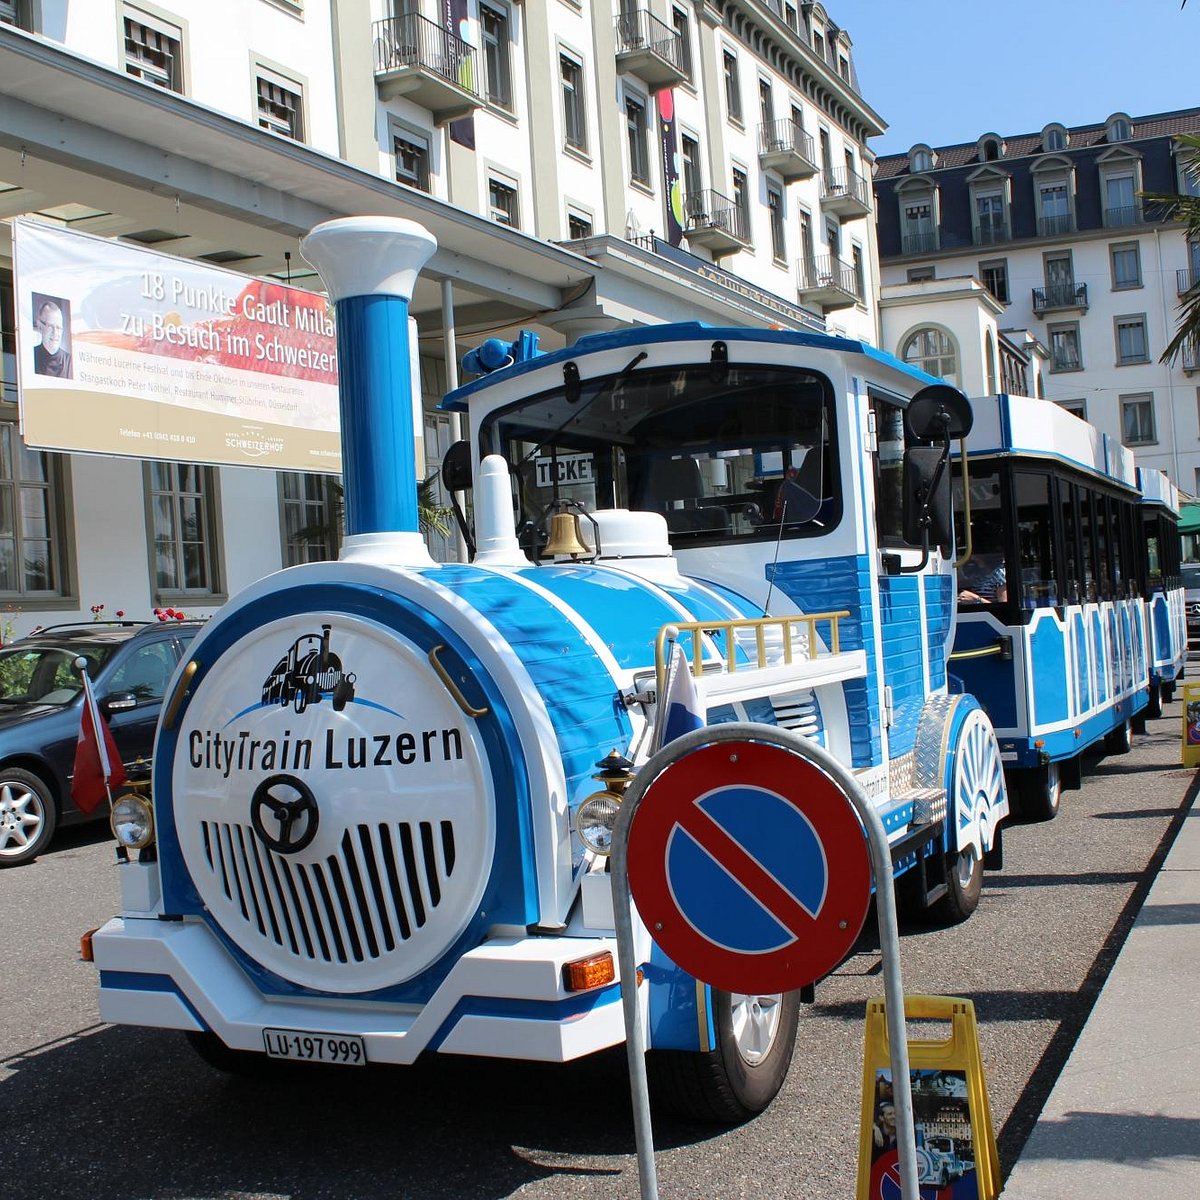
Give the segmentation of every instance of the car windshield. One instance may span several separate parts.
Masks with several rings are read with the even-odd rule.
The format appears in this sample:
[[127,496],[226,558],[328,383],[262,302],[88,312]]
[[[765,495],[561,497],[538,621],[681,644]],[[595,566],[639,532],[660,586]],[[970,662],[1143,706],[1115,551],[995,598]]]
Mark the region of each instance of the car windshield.
[[1183,585],[1188,590],[1200,590],[1200,566],[1184,564],[1181,569]]
[[79,673],[73,669],[74,660],[81,656],[87,659],[89,675],[93,678],[112,655],[117,646],[104,644],[87,644],[67,648],[52,645],[12,646],[0,650],[0,704],[13,705],[30,703],[64,705],[71,703],[80,692],[82,685]]

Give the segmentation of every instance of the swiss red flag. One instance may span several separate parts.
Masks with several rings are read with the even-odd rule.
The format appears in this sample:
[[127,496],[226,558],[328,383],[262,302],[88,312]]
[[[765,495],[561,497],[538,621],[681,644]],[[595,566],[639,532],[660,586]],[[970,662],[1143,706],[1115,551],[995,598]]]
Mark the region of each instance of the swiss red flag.
[[[118,749],[103,716],[96,711],[90,688],[86,688],[79,734],[77,742],[71,786],[72,801],[82,813],[91,814],[108,796],[105,779],[107,774],[109,787],[116,788],[126,781],[126,773]],[[97,725],[103,738],[102,748],[96,733]]]

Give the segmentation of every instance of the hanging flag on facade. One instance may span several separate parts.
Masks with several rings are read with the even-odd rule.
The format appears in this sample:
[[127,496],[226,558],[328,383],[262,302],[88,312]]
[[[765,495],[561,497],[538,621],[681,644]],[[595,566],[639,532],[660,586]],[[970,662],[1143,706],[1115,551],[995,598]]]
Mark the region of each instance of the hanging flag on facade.
[[655,752],[668,742],[706,724],[705,716],[706,708],[698,684],[692,673],[686,656],[677,642],[672,642],[662,695],[659,701],[659,712],[654,734],[652,752]]
[[96,704],[88,673],[85,667],[80,671],[84,690],[84,700],[71,783],[72,800],[81,813],[90,814],[106,799],[111,799],[111,790],[125,782],[126,774],[117,746],[107,725]]

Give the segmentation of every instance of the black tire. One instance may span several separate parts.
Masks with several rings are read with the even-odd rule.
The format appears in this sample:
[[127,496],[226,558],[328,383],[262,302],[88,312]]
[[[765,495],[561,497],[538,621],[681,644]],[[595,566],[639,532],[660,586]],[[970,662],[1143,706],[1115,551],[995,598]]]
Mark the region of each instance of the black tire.
[[1013,773],[1013,781],[1016,786],[1020,810],[1023,816],[1032,821],[1040,822],[1052,820],[1058,815],[1061,801],[1062,781],[1059,763],[1050,763],[1042,766]]
[[[792,1059],[799,1020],[800,1000],[796,991],[777,997],[779,1016],[766,1047],[760,1052],[748,1052],[739,1044],[735,1023],[735,998],[729,992],[712,991],[717,1048],[711,1052],[651,1051],[646,1057],[654,1104],[676,1115],[701,1122],[726,1125],[742,1123],[763,1111],[781,1090]],[[761,998],[737,996],[737,1008]]]
[[1145,716],[1155,719],[1162,717],[1163,691],[1163,685],[1159,681],[1150,686],[1148,702],[1145,711]]
[[1170,683],[1163,683],[1161,687],[1161,695],[1163,703],[1169,703],[1174,700],[1175,690],[1175,682]]
[[981,898],[983,876],[983,861],[972,848],[961,851],[948,851],[944,857],[947,892],[929,909],[929,921],[945,927],[965,922],[975,911]]
[[1122,723],[1105,735],[1104,743],[1107,753],[1115,755],[1122,755],[1130,752],[1132,745],[1132,721],[1127,717]]
[[18,767],[0,768],[0,868],[17,866],[29,862],[45,849],[53,836],[58,822],[57,806],[50,787],[39,777]]
[[278,1061],[269,1057],[264,1053],[232,1049],[224,1044],[215,1033],[188,1031],[185,1035],[196,1054],[209,1066],[225,1074],[241,1078],[254,1079],[278,1074],[289,1069],[296,1069],[296,1065]]

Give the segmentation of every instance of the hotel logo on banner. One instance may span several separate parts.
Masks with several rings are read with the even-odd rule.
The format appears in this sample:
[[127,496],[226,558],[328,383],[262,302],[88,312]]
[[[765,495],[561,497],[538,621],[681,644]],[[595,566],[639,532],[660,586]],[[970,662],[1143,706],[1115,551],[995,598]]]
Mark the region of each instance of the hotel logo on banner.
[[326,297],[184,259],[27,220],[14,221],[19,394],[25,442],[52,449],[326,472],[341,471],[335,330]]

